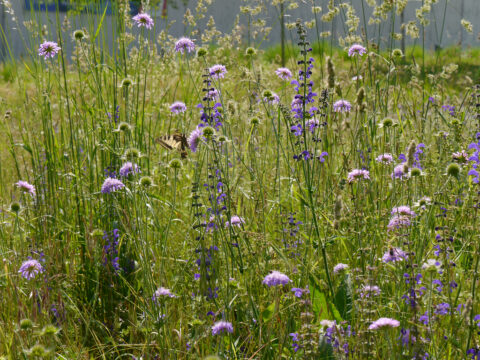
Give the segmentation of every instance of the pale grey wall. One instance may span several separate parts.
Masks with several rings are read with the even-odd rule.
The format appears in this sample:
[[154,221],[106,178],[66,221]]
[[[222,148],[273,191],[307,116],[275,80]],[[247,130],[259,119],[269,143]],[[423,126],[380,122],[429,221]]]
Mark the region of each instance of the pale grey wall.
[[[480,0],[441,0],[433,6],[431,24],[426,30],[426,46],[432,49],[435,45],[446,46],[462,42],[462,46],[479,46],[480,43],[477,38],[480,30]],[[219,30],[229,32],[232,28],[236,17],[239,13],[240,6],[246,4],[240,0],[216,0],[206,17],[213,16]],[[18,34],[18,29],[10,14],[4,14],[3,5],[0,5],[0,20],[9,40],[9,44],[17,57],[26,55],[25,46]],[[169,8],[168,15],[168,21],[176,20],[169,33],[177,37],[184,35],[183,15],[185,9],[181,6],[177,9]],[[266,14],[267,26],[273,26],[273,31],[265,45],[276,43],[280,38],[278,15],[274,8],[268,7]],[[288,12],[287,22],[294,21],[299,17],[305,20],[312,20],[311,6],[303,5],[299,0],[300,8]],[[24,9],[24,0],[10,0],[14,8],[15,14],[19,24],[30,18],[30,13]],[[37,13],[50,28],[51,38],[55,39],[55,14]],[[420,6],[421,1],[410,0],[405,13],[405,21],[415,19],[415,9]],[[470,20],[474,26],[474,34],[468,34],[461,26],[459,21],[463,18]],[[71,19],[73,29],[79,28],[88,20],[84,14]],[[390,26],[388,21],[380,32],[380,38],[386,41]],[[378,30],[368,25],[367,30],[370,39],[377,39]],[[165,27],[166,22],[158,16],[155,20],[157,31]],[[361,17],[361,0],[350,0],[357,10],[357,14]],[[440,42],[443,14],[446,1],[447,1],[446,15],[443,36]],[[338,17],[336,23],[337,34],[343,34],[343,25]],[[107,29],[112,29],[112,16],[107,16],[104,25]],[[315,0],[316,5],[321,5],[325,13],[327,0]],[[193,9],[196,4],[196,0],[189,0],[189,7]],[[245,15],[240,15],[242,24],[246,23]],[[313,40],[315,37],[315,31],[311,29],[310,34]],[[71,48],[71,44],[65,44],[68,53]],[[203,26],[208,19],[204,19],[199,25]],[[330,30],[330,25],[326,23],[325,30]],[[399,19],[397,19],[396,31],[400,31],[398,27]],[[25,30],[21,24],[20,29],[25,35]],[[400,47],[400,41],[395,46]],[[406,43],[412,43],[408,39]],[[62,13],[61,18],[66,15]],[[366,16],[368,22],[368,12]],[[361,18],[361,28],[363,23]]]

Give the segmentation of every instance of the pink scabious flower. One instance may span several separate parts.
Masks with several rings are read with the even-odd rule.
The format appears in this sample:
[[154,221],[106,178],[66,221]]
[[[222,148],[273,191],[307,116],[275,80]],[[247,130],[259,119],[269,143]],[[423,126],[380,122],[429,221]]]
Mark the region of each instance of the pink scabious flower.
[[270,287],[275,286],[289,284],[290,280],[287,275],[277,271],[272,271],[271,273],[266,276],[265,277],[262,283]]
[[244,219],[236,215],[235,215],[231,217],[230,221],[227,221],[225,225],[227,227],[232,226],[241,227],[241,225],[245,223]]
[[389,164],[393,162],[393,157],[391,154],[387,153],[383,154],[382,154],[377,157],[376,160],[378,163],[387,164]]
[[392,248],[385,252],[381,260],[385,263],[402,261],[407,257],[405,252],[402,250],[398,248]]
[[359,56],[363,56],[366,52],[366,48],[359,44],[355,44],[351,46],[348,51],[348,56],[351,57],[356,55],[357,53]]
[[155,302],[162,297],[166,297],[173,298],[177,297],[168,289],[163,287],[160,287],[154,292],[153,297],[152,296],[154,302]]
[[131,162],[127,162],[120,168],[119,173],[122,177],[127,177],[131,174],[140,173],[140,169],[139,169],[138,165],[134,164]]
[[390,327],[394,328],[399,326],[400,324],[401,323],[397,320],[389,318],[379,318],[379,319],[375,321],[370,325],[368,329],[371,330],[376,330],[381,328]]
[[150,15],[146,13],[139,13],[132,18],[136,23],[138,27],[144,27],[148,29],[149,29],[153,28],[154,24],[154,22]]
[[387,226],[388,231],[391,231],[407,227],[411,225],[411,221],[409,216],[394,216],[390,221],[388,225]]
[[391,212],[391,215],[398,216],[406,216],[415,217],[416,215],[416,213],[412,210],[411,210],[409,206],[401,206],[397,207],[394,207]]
[[18,272],[22,275],[25,279],[30,280],[35,278],[37,274],[43,272],[43,267],[37,260],[31,259],[30,260],[24,261],[21,266]]
[[335,112],[345,113],[350,112],[352,107],[350,102],[346,100],[342,99],[337,101],[336,101],[333,106],[334,113]]
[[170,111],[175,114],[177,114],[185,112],[187,109],[186,105],[182,102],[179,101],[175,102],[170,106]]
[[301,109],[303,105],[303,101],[300,97],[296,97],[292,100],[291,105],[292,111],[294,111],[294,109]]
[[467,162],[469,157],[468,153],[464,150],[461,151],[452,153],[452,159],[460,163],[465,163]]
[[43,56],[46,61],[49,57],[53,58],[61,49],[56,42],[48,41],[44,41],[40,46],[38,50],[38,52],[39,56]]
[[196,152],[197,150],[198,145],[201,139],[202,135],[203,134],[201,129],[197,127],[197,128],[193,130],[190,134],[188,139],[187,140],[190,148],[192,152]]
[[336,265],[335,266],[333,269],[334,274],[336,274],[345,270],[348,269],[348,265],[346,264],[340,263]]
[[185,51],[189,53],[193,52],[195,49],[195,43],[190,39],[186,37],[182,37],[176,42],[175,47],[175,51],[180,53],[183,54],[184,52]]
[[349,183],[356,182],[361,179],[370,180],[369,173],[369,171],[368,170],[358,169],[353,169],[348,175],[347,179]]
[[209,68],[209,73],[212,78],[213,79],[217,79],[224,78],[224,76],[227,72],[226,68],[224,65],[216,64]]
[[229,333],[233,333],[233,326],[230,322],[222,321],[218,321],[220,322],[216,322],[212,327],[212,335],[216,335],[221,334],[226,332]]
[[290,70],[287,68],[283,67],[276,69],[275,73],[279,78],[285,80],[289,80],[291,77],[292,79],[292,74]]
[[36,190],[34,185],[28,183],[28,182],[21,180],[14,184],[20,189],[20,190],[26,193],[28,193],[32,196],[35,196],[36,194]]
[[125,187],[125,186],[120,180],[113,178],[110,177],[106,178],[102,186],[101,191],[102,193],[107,194],[114,192],[121,189]]
[[378,286],[366,285],[367,286],[363,286],[360,292],[361,297],[369,297],[372,295],[378,296],[381,292],[380,288]]

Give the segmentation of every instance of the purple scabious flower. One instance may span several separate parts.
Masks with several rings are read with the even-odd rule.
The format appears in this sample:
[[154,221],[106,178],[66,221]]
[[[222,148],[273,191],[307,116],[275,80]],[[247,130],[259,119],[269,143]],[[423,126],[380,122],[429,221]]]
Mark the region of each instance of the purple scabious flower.
[[175,47],[175,51],[181,53],[182,55],[185,51],[189,53],[193,52],[195,49],[195,43],[190,39],[186,37],[182,37],[176,42]]
[[393,157],[391,154],[387,153],[383,154],[382,154],[377,157],[376,160],[378,163],[387,164],[389,164],[393,162]]
[[24,261],[21,266],[18,272],[22,275],[25,279],[30,280],[35,278],[37,274],[43,272],[43,268],[39,261],[33,259],[29,259],[31,260]]
[[119,172],[120,176],[124,177],[128,177],[131,174],[140,173],[140,169],[139,169],[138,165],[135,164],[131,162],[127,162],[120,168]]
[[406,257],[406,253],[402,250],[399,248],[391,248],[389,251],[385,252],[385,253],[382,258],[382,261],[385,263],[403,261]]
[[391,215],[398,216],[406,216],[415,217],[416,215],[416,213],[412,210],[411,210],[409,206],[401,206],[397,207],[394,207],[391,212]]
[[284,80],[288,80],[293,77],[291,71],[287,68],[283,67],[276,69],[275,73],[280,79]]
[[230,322],[222,321],[218,321],[220,322],[216,322],[212,327],[212,335],[216,335],[221,334],[226,332],[231,333],[233,333],[233,327],[231,323]]
[[397,320],[389,318],[379,318],[379,319],[375,321],[370,325],[368,329],[371,330],[375,330],[386,327],[398,327],[400,324],[401,323]]
[[334,275],[335,274],[336,274],[345,270],[348,269],[349,266],[347,264],[339,263],[333,268]]
[[38,54],[39,56],[43,56],[46,61],[49,57],[53,58],[61,49],[56,42],[48,41],[44,41],[40,46],[38,50]]
[[315,129],[319,127],[320,125],[320,121],[318,119],[314,118],[307,120],[306,125],[306,127],[308,127],[310,132],[313,133],[314,133]]
[[366,48],[359,44],[354,44],[349,48],[348,52],[348,56],[351,57],[356,55],[363,56],[366,52]]
[[174,102],[170,107],[170,111],[175,114],[177,114],[185,112],[187,109],[185,103],[178,101],[176,102]]
[[17,183],[14,184],[22,191],[28,193],[33,196],[37,195],[36,194],[36,190],[34,185],[28,183],[28,182],[19,180]]
[[213,79],[217,79],[224,78],[224,76],[227,72],[225,65],[217,64],[209,68],[209,73],[212,78]]
[[387,226],[388,231],[392,231],[398,229],[410,226],[411,224],[410,218],[407,216],[394,216],[389,222]]
[[235,215],[231,217],[230,221],[227,221],[225,224],[226,227],[234,226],[238,227],[242,227],[240,226],[245,223],[244,219],[236,215]]
[[206,96],[208,100],[213,101],[218,98],[220,93],[219,92],[218,90],[214,88],[210,88],[207,93]]
[[352,107],[350,102],[346,100],[342,99],[337,101],[336,101],[333,106],[333,111],[336,112],[345,113],[350,112]]
[[104,182],[102,186],[101,191],[102,193],[107,194],[114,192],[121,189],[125,187],[125,185],[119,180],[114,178],[108,177]]
[[166,297],[173,298],[177,297],[168,289],[163,287],[159,287],[154,293],[152,298],[154,302],[155,302],[162,297]]
[[358,169],[353,169],[348,175],[347,179],[349,183],[356,182],[363,179],[366,180],[370,180],[369,173],[369,171],[368,170]]
[[198,127],[192,131],[189,136],[188,141],[187,139],[190,148],[192,152],[196,152],[197,150],[197,148],[202,136],[202,130]]
[[275,286],[289,284],[290,280],[287,275],[277,271],[272,271],[271,273],[266,276],[265,277],[262,283],[270,287]]
[[452,153],[452,160],[456,161],[463,164],[467,162],[469,158],[468,153],[464,150],[460,150],[462,151]]
[[403,179],[408,177],[408,175],[405,168],[405,166],[402,162],[402,164],[397,165],[394,169],[391,175],[391,178],[394,179]]
[[132,18],[136,23],[138,27],[144,27],[148,29],[150,29],[154,26],[154,22],[150,15],[146,13],[139,13]]

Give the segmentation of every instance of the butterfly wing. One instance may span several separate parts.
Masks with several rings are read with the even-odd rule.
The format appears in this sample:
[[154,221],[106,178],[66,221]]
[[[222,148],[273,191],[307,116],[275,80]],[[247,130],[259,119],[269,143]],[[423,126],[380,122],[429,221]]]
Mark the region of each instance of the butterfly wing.
[[174,135],[167,135],[160,137],[155,141],[168,150],[176,150],[180,152],[183,159],[187,156],[187,152],[188,144],[185,134],[177,133],[172,134]]

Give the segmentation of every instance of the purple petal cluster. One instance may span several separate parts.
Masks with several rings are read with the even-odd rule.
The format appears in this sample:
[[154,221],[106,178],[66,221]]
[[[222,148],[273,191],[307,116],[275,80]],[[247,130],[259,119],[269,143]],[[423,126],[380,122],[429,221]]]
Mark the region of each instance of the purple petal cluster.
[[209,68],[209,73],[212,78],[213,79],[217,79],[224,78],[224,77],[227,72],[225,65],[217,64]]
[[280,79],[285,80],[289,80],[291,77],[292,79],[292,72],[287,68],[283,67],[276,69],[275,73]]
[[379,318],[379,319],[375,321],[370,325],[368,329],[371,330],[375,330],[387,327],[397,327],[400,325],[399,321],[394,319],[388,318]]
[[139,169],[138,165],[135,164],[131,162],[125,162],[127,163],[123,164],[119,171],[120,176],[124,177],[128,177],[131,174],[140,173],[140,169]]
[[338,113],[347,113],[351,111],[352,107],[351,103],[349,101],[342,99],[337,101],[336,101],[333,106],[333,111]]
[[195,51],[195,43],[190,39],[186,37],[182,37],[176,42],[175,47],[175,51],[181,53],[182,55],[185,51],[189,53]]
[[224,333],[233,333],[233,326],[230,322],[222,321],[218,321],[220,322],[216,322],[212,327],[212,335],[216,335]]
[[40,46],[38,50],[38,52],[39,56],[43,56],[46,61],[49,57],[53,58],[61,49],[56,42],[48,41],[44,41]]
[[21,180],[14,184],[23,192],[28,193],[33,196],[37,195],[36,194],[36,190],[34,185],[28,183],[28,182]]
[[359,56],[363,56],[366,52],[366,48],[359,44],[355,44],[351,46],[348,51],[348,56],[351,57],[352,57],[358,54]]
[[282,286],[287,284],[291,281],[290,280],[287,275],[277,271],[273,271],[265,277],[262,283],[270,287],[275,286],[282,285]]
[[358,182],[356,181],[363,180],[370,180],[369,172],[368,170],[360,169],[355,169],[350,172],[349,173],[347,179],[349,183]]
[[114,178],[108,177],[104,182],[102,186],[101,191],[102,193],[107,194],[118,191],[119,190],[125,187],[125,185],[119,180]]
[[174,102],[170,107],[170,111],[175,114],[179,114],[184,112],[188,109],[187,108],[184,102],[176,101],[178,102]]
[[44,270],[40,262],[34,259],[30,259],[28,260],[23,262],[18,272],[22,275],[21,276],[28,280],[34,279],[36,276]]
[[131,18],[134,20],[138,27],[144,27],[148,29],[152,29],[154,25],[154,22],[150,15],[146,13],[140,13]]
[[189,136],[187,141],[192,152],[196,152],[200,141],[202,136],[202,132],[201,128],[198,127],[192,131]]

